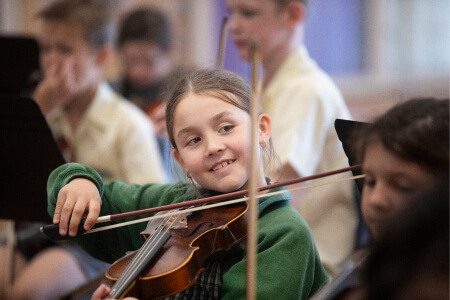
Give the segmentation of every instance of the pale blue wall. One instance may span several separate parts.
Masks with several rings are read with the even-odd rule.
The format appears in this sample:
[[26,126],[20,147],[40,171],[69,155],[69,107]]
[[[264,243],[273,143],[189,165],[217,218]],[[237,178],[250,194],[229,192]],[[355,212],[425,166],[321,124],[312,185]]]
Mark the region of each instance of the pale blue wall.
[[311,55],[324,70],[332,74],[339,74],[354,73],[362,70],[363,64],[363,36],[364,32],[363,23],[363,1],[357,0],[311,0],[309,11],[305,26],[305,42]]

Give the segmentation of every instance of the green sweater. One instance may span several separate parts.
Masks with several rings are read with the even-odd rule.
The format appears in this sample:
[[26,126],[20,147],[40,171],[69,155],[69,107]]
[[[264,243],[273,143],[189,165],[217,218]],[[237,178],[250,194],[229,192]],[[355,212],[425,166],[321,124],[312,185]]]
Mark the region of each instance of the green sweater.
[[[259,201],[257,272],[257,299],[306,299],[313,295],[328,279],[319,258],[309,227],[301,216],[289,203],[292,198],[291,194],[287,192],[262,198]],[[101,215],[108,215],[181,202],[197,198],[187,183],[167,184],[126,185],[120,182],[111,182],[104,185],[98,173],[88,167],[79,164],[69,163],[58,168],[50,175],[47,188],[48,194],[48,213],[53,216],[58,194],[61,188],[73,179],[79,177],[87,178],[93,181],[98,187],[102,200]],[[145,228],[145,222],[133,225],[87,235],[81,236],[75,240],[89,253],[96,258],[111,263],[124,255],[126,251],[138,250],[142,244],[140,234]],[[223,276],[221,289],[222,299],[245,299],[246,261],[243,250],[233,252],[224,259],[222,268],[225,272]],[[280,190],[286,188],[278,188],[270,191]]]

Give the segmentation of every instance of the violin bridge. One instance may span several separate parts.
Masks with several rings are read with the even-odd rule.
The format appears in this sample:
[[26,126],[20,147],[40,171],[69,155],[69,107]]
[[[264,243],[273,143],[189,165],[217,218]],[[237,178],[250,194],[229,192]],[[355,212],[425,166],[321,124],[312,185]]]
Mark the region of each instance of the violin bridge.
[[178,229],[182,229],[187,228],[187,217],[186,213],[183,213],[175,216],[171,216],[171,220],[170,220],[172,223],[171,228]]

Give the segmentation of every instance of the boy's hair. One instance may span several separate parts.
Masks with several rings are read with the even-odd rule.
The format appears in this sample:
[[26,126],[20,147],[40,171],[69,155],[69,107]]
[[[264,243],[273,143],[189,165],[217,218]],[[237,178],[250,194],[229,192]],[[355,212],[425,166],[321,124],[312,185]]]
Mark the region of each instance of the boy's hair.
[[423,99],[412,99],[391,109],[373,123],[366,125],[358,133],[356,153],[358,157],[358,161],[364,161],[364,154],[365,150],[370,143],[377,142],[381,142],[384,147],[394,154],[406,160],[412,161],[416,162],[432,172],[439,178],[445,181],[449,180],[449,99],[421,98]]
[[114,45],[115,29],[112,11],[112,5],[108,5],[109,2],[105,0],[56,0],[38,12],[37,17],[38,17],[45,21],[50,21],[65,22],[81,26],[89,46],[93,49],[97,49],[105,45]]
[[165,52],[171,49],[172,39],[170,23],[166,15],[160,11],[153,8],[144,7],[132,11],[122,20],[119,31],[118,40],[118,46],[121,47],[127,42],[132,41],[137,41],[153,43]]
[[309,3],[309,0],[272,0],[276,2],[279,7],[283,7],[289,4],[289,3],[294,1],[299,2],[305,6],[303,7],[307,7]]

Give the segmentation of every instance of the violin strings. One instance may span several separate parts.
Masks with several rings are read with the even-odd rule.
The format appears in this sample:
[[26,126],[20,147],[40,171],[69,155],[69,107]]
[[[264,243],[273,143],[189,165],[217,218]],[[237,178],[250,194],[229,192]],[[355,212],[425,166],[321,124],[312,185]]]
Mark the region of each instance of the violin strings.
[[[180,211],[169,212],[164,214],[158,215],[120,223],[101,227],[90,229],[82,234],[89,234],[102,231],[143,222],[163,218],[169,216],[175,215],[207,209],[215,207],[228,205],[243,202],[248,200],[248,197],[241,198],[232,200],[219,202],[199,207],[195,207],[193,208]],[[342,178],[338,180],[326,182],[320,184],[303,186],[279,191],[262,194],[257,195],[256,198],[261,198],[293,191],[305,189],[314,188],[345,181],[360,179],[365,177],[365,174],[346,178]]]
[[[130,282],[129,282],[131,275],[135,270],[135,269],[139,267],[139,262],[141,262],[144,255],[143,253],[145,252],[148,244],[154,243],[155,238],[149,238],[138,251],[137,255],[134,257],[129,265],[122,274],[114,285],[111,290],[111,292],[114,292],[121,289],[126,285],[130,285]],[[163,224],[164,220],[161,220],[161,221],[157,228],[158,228]],[[154,235],[158,236],[162,229],[161,229]],[[123,295],[118,295],[121,296]]]
[[[175,220],[171,221],[172,218],[169,218],[164,227],[150,237],[138,251],[138,254],[135,256],[130,264],[114,286],[114,290],[124,289],[122,288],[130,286],[131,282],[138,278],[139,274],[135,274],[138,268],[141,266],[142,262],[148,261],[149,257],[148,256],[156,246],[160,242],[164,235],[162,230],[165,230],[164,233],[169,231],[180,216],[176,216]],[[164,220],[162,220],[158,228],[163,224]],[[134,278],[130,278],[134,275]],[[168,223],[173,222],[170,224]]]
[[[164,235],[164,233],[168,232],[172,226],[178,219],[180,216],[179,214],[172,222],[170,217],[161,221],[157,228],[161,228],[148,238],[144,244],[138,251],[138,253],[132,261],[127,269],[127,273],[134,273],[135,269],[139,267],[141,261],[146,261],[145,256],[153,250],[156,245],[160,242]],[[166,222],[163,227],[164,220]],[[129,276],[131,275],[126,275]]]
[[132,282],[136,278],[130,278],[140,266],[144,261],[145,263],[148,259],[146,256],[156,247],[163,237],[164,233],[168,232],[181,216],[182,215],[177,215],[173,221],[171,217],[172,216],[168,217],[166,224],[162,225],[166,219],[162,220],[161,221],[157,228],[161,228],[149,237],[143,245],[138,251],[138,254],[134,257],[129,265],[114,285],[111,291],[116,290],[122,289],[122,287],[130,285],[130,279]]
[[[127,279],[130,275],[128,274],[131,273],[137,266],[142,254],[141,250],[138,253],[131,262],[114,286],[115,288],[116,284],[118,287],[117,290],[126,278]],[[157,232],[153,235],[151,235],[149,239],[145,242],[141,248],[143,251],[148,243],[153,243],[153,240],[155,240],[161,230],[160,228],[159,232]],[[166,219],[162,219],[160,223],[157,227],[159,229],[165,220]]]

